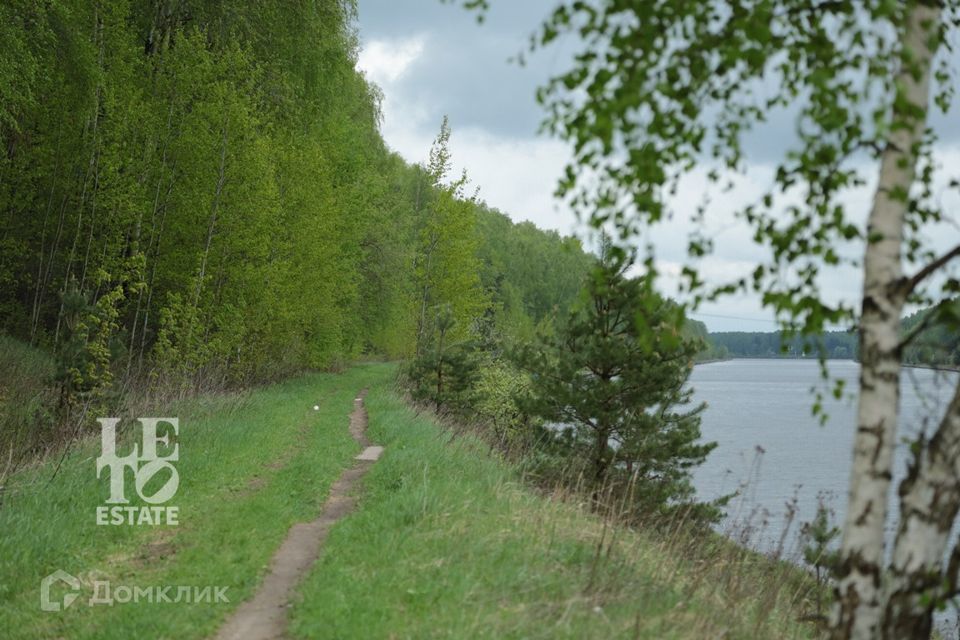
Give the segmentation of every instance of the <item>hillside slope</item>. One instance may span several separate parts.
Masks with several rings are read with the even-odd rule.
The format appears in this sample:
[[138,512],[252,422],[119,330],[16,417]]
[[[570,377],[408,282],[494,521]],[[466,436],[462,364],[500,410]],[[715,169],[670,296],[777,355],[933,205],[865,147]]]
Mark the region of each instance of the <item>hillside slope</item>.
[[[812,631],[791,621],[804,610],[809,585],[796,570],[737,550],[714,536],[690,536],[680,527],[669,536],[610,528],[572,502],[537,496],[521,483],[517,469],[493,457],[479,441],[465,434],[456,437],[407,407],[394,390],[395,366],[379,364],[356,367],[341,375],[315,374],[240,396],[199,398],[180,407],[179,526],[96,527],[92,512],[106,496],[106,483],[96,478],[94,459],[99,442],[90,442],[68,454],[54,479],[55,459],[19,473],[8,483],[0,518],[0,626],[15,638],[126,638],[145,633],[150,637],[202,638],[210,636],[234,608],[254,592],[274,551],[293,522],[315,518],[335,478],[349,465],[359,449],[348,433],[348,417],[356,391],[368,387],[369,437],[387,451],[366,478],[357,511],[333,527],[314,569],[298,590],[290,629],[296,637],[420,638],[425,637],[716,637],[807,637]],[[227,587],[228,602],[116,603],[112,606],[86,606],[97,581],[143,589],[155,586]],[[59,568],[81,579],[80,600],[62,612],[44,612],[38,606],[40,579]]]

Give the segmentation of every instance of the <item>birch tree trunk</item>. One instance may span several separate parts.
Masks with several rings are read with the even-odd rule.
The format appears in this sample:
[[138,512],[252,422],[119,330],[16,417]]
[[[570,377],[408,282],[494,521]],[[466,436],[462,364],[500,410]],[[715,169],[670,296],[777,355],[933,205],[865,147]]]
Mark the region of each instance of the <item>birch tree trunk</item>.
[[906,296],[902,284],[901,249],[909,189],[915,179],[917,148],[923,137],[928,99],[932,50],[930,45],[939,28],[940,8],[916,2],[908,7],[902,38],[903,55],[894,85],[897,95],[891,115],[893,124],[881,157],[880,176],[867,227],[868,238],[865,253],[860,345],[861,368],[858,413],[848,504],[841,548],[841,565],[832,620],[832,638],[839,639],[872,640],[879,637],[883,615],[884,531],[896,433],[899,400],[900,348],[900,320]]
[[960,388],[958,388],[937,430],[926,447],[922,447],[900,486],[901,516],[886,592],[887,608],[884,615],[883,637],[891,639],[930,638],[933,610],[938,601],[951,595],[943,586],[957,580],[943,575],[943,563],[952,526],[960,506]]

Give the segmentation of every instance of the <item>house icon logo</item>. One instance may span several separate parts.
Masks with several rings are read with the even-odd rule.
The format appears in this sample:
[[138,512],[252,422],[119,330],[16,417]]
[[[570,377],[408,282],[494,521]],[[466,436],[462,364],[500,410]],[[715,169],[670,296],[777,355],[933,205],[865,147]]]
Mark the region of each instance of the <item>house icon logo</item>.
[[40,604],[41,610],[54,612],[63,610],[70,606],[78,597],[78,593],[74,593],[68,592],[63,595],[62,600],[56,601],[51,601],[51,590],[54,584],[59,582],[64,584],[74,591],[79,591],[81,585],[79,579],[62,570],[58,570],[47,576],[41,581],[40,598]]

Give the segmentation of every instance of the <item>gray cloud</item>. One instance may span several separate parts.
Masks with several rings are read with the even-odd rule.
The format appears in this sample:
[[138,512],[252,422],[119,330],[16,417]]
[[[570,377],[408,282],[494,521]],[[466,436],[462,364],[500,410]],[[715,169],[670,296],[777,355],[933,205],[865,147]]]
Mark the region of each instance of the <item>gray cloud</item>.
[[478,25],[473,14],[455,5],[445,5],[436,0],[359,0],[361,40],[402,39],[423,35],[427,41],[424,55],[404,78],[402,85],[393,88],[397,100],[414,100],[428,107],[431,119],[437,122],[446,113],[455,127],[478,127],[496,135],[515,137],[534,137],[543,114],[535,101],[535,89],[552,74],[561,71],[568,59],[561,50],[545,52],[529,59],[525,67],[507,60],[525,49],[530,35],[555,4],[555,0],[525,0],[521,2],[494,2],[484,24]]

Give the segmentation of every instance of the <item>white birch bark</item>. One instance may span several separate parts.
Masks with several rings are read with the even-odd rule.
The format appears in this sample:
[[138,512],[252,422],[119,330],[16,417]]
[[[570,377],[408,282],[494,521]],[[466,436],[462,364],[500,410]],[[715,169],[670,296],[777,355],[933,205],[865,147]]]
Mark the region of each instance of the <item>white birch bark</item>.
[[960,507],[960,388],[958,388],[937,430],[928,443],[918,451],[906,477],[900,485],[901,517],[885,592],[884,638],[930,638],[933,610],[938,600],[950,596],[956,587],[957,576],[944,575],[944,562],[951,529]]
[[833,638],[872,640],[879,637],[883,610],[884,529],[897,426],[900,362],[900,320],[904,303],[901,250],[907,204],[905,196],[915,179],[916,148],[922,138],[926,117],[915,117],[912,110],[919,107],[925,115],[929,97],[931,38],[938,26],[940,8],[913,2],[908,9],[901,42],[909,63],[902,63],[894,82],[904,101],[896,101],[891,116],[894,123],[881,157],[879,182],[868,221],[868,239],[865,253],[860,345],[861,368],[858,413],[848,504],[841,548],[841,567],[831,625]]

